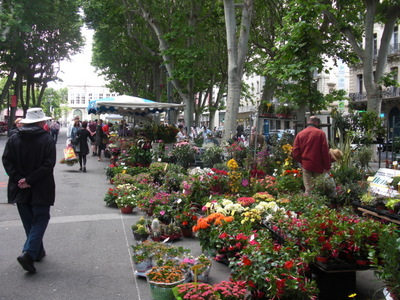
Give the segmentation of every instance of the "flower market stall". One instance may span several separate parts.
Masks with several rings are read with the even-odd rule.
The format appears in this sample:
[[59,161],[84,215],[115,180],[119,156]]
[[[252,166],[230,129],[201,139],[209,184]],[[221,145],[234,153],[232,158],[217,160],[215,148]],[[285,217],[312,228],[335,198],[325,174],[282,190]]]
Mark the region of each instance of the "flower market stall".
[[[284,136],[272,146],[266,145],[257,149],[250,149],[240,142],[234,142],[221,146],[212,146],[212,151],[192,141],[174,144],[171,151],[165,151],[159,144],[163,142],[161,136],[154,137],[154,124],[151,130],[141,132],[136,139],[111,138],[113,144],[119,148],[112,163],[106,169],[107,179],[113,182],[104,199],[107,205],[127,206],[130,202],[135,212],[141,213],[146,222],[132,225],[132,229],[147,235],[137,239],[133,249],[133,261],[138,264],[147,261],[136,268],[140,275],[147,278],[154,299],[161,299],[160,293],[168,293],[167,299],[181,299],[190,293],[211,295],[200,299],[267,299],[343,299],[355,293],[356,273],[372,268],[383,281],[392,295],[399,295],[400,269],[400,239],[396,222],[364,214],[355,203],[360,203],[365,199],[379,199],[388,206],[396,207],[399,198],[393,193],[390,197],[379,197],[372,189],[367,179],[369,175],[358,168],[356,158],[334,165],[330,174],[335,181],[333,185],[322,178],[316,179],[314,192],[308,196],[304,194],[301,170],[291,157],[291,146],[293,139],[289,136]],[[224,298],[222,290],[230,282],[214,286],[207,283],[208,272],[212,272],[211,259],[228,265],[231,271],[231,278],[239,289],[235,295]],[[186,238],[197,239],[203,251],[203,256],[195,257],[183,249],[176,249],[169,243]],[[208,163],[203,168],[195,167],[194,156]],[[192,281],[205,281],[201,284],[193,284]],[[183,270],[183,274],[177,274],[176,269]],[[398,213],[392,212],[394,221]],[[159,141],[154,152],[155,140]]]
[[132,96],[124,95],[119,96],[99,99],[89,101],[88,107],[87,109],[89,114],[116,113],[124,115],[133,114],[143,115],[151,113],[161,112],[170,109],[177,109],[185,107],[182,104],[157,102],[142,98]]

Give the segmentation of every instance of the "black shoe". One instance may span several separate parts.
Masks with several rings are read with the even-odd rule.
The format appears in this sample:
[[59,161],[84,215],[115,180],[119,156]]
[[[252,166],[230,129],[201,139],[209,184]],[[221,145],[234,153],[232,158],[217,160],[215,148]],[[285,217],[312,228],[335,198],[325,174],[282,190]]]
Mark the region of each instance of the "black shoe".
[[36,272],[36,268],[34,266],[34,262],[32,258],[29,254],[28,252],[24,251],[21,255],[17,257],[17,261],[19,262],[22,267],[22,268],[30,273],[34,273]]
[[44,249],[43,249],[39,255],[36,259],[35,262],[40,262],[46,255],[46,253]]
[[82,167],[78,169],[80,170],[78,171],[82,171]]
[[83,172],[86,172],[86,167],[83,167]]

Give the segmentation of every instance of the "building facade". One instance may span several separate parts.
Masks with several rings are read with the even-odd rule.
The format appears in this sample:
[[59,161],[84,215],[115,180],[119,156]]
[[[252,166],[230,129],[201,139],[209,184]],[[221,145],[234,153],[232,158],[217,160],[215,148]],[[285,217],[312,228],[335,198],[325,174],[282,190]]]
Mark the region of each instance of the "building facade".
[[70,122],[75,116],[79,116],[81,120],[91,120],[97,118],[93,115],[89,115],[87,109],[88,105],[91,100],[101,99],[118,96],[118,93],[112,92],[107,88],[103,86],[97,85],[67,85],[68,91],[68,103],[67,105],[70,109],[68,115],[64,116],[64,122]]
[[[389,87],[384,87],[382,93],[383,96],[381,110],[382,115],[389,130],[389,136],[391,136],[395,130],[399,133],[395,135],[400,135],[400,124],[400,88],[394,86]],[[350,92],[349,96],[352,102],[352,106],[356,109],[361,110],[366,110],[367,104],[367,97],[364,86],[362,64],[350,67]],[[395,81],[399,83],[400,51],[400,46],[398,38],[398,26],[395,26],[389,49],[385,73],[391,73]],[[374,27],[374,55],[377,55],[380,45],[379,43],[383,33],[383,27],[377,24]]]

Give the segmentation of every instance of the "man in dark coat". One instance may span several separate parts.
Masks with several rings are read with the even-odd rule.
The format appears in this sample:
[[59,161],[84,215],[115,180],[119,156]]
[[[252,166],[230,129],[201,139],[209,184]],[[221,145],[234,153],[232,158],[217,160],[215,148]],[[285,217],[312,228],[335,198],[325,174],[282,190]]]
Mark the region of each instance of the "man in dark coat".
[[56,161],[56,149],[54,139],[43,128],[45,122],[51,118],[45,116],[41,108],[30,108],[27,112],[26,118],[20,121],[24,125],[13,135],[7,141],[2,158],[4,167],[9,177],[8,186],[8,203],[16,203],[20,217],[24,227],[27,237],[20,256],[18,256],[17,260],[25,270],[31,273],[35,273],[36,269],[34,265],[34,261],[40,261],[46,254],[43,245],[43,237],[50,218],[50,206],[54,205],[55,197],[55,184],[53,172]]
[[302,165],[303,179],[306,195],[312,190],[312,180],[317,177],[329,171],[331,167],[331,161],[327,139],[325,133],[319,128],[320,124],[320,119],[314,116],[311,116],[308,121],[306,128],[298,133],[293,144],[292,153],[293,158]]

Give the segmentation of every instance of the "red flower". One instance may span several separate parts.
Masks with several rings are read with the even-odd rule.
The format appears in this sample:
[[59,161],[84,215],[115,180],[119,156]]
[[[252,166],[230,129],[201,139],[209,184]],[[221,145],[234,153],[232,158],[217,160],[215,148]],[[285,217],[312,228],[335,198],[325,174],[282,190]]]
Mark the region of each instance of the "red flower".
[[284,265],[284,268],[289,270],[290,269],[292,268],[294,264],[292,260],[288,260],[290,261],[286,261]]
[[225,231],[224,233],[220,234],[219,238],[224,238],[228,237],[228,235]]
[[246,256],[243,256],[242,259],[243,264],[247,266],[248,266],[252,265],[252,261]]

